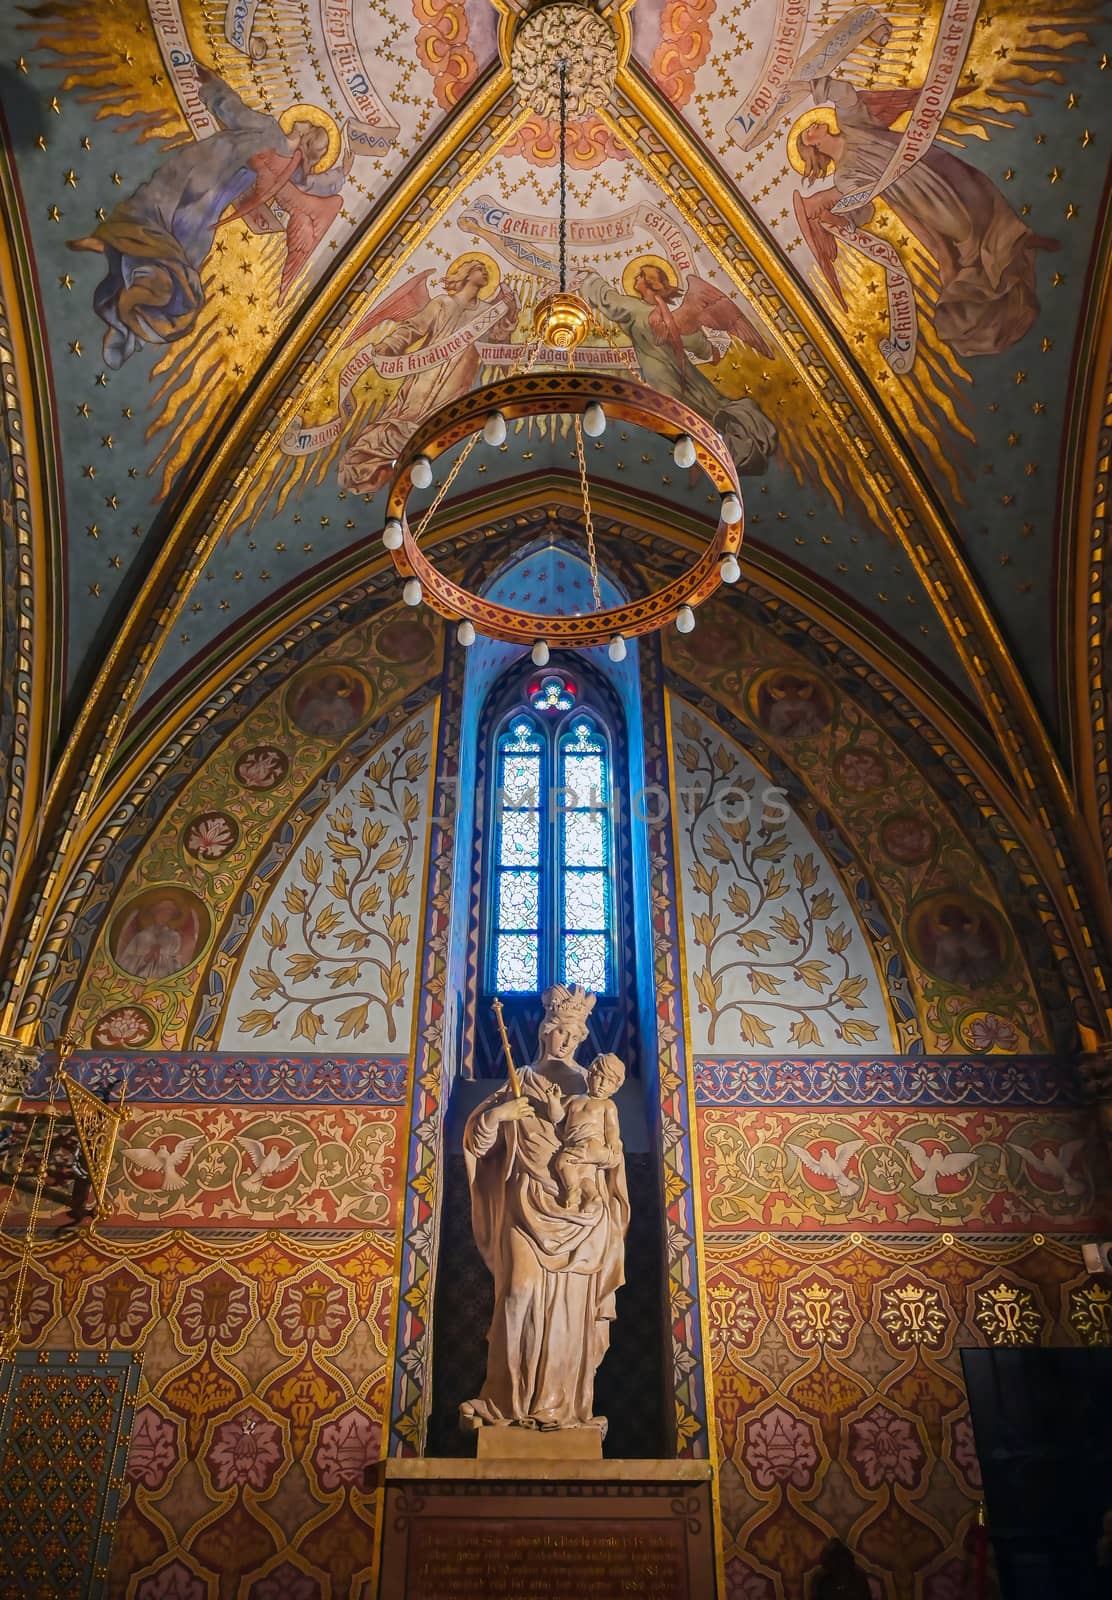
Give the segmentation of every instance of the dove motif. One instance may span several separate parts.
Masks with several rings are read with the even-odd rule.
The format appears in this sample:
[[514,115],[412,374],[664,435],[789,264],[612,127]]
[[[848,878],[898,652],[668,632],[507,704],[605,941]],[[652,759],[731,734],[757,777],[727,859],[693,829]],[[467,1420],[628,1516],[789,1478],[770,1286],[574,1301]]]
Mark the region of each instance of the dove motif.
[[[302,1144],[285,1153],[276,1146],[267,1151],[262,1142],[242,1135],[236,1135],[236,1142],[241,1145],[255,1166],[241,1177],[241,1187],[245,1193],[255,1195],[261,1190],[265,1180],[299,1166],[302,1157],[308,1147]],[[292,1181],[293,1173],[286,1183]]]
[[913,1140],[898,1138],[898,1142],[906,1149],[913,1166],[919,1170],[920,1175],[911,1186],[913,1192],[926,1196],[939,1196],[937,1184],[939,1177],[952,1177],[977,1161],[977,1152],[949,1152],[945,1150],[935,1150],[928,1153],[923,1145]]
[[185,1180],[179,1169],[204,1135],[179,1138],[174,1144],[162,1148],[127,1146],[121,1146],[122,1157],[142,1172],[161,1174],[158,1192],[176,1192],[185,1188]]
[[1040,1155],[1031,1149],[1014,1142],[1011,1146],[1020,1157],[1024,1165],[1036,1173],[1056,1180],[1065,1194],[1075,1196],[1083,1193],[1085,1185],[1074,1174],[1071,1169],[1074,1161],[1084,1145],[1084,1138],[1064,1142],[1058,1149],[1048,1148]]
[[862,1138],[841,1143],[832,1152],[824,1150],[816,1157],[806,1148],[788,1141],[787,1147],[807,1171],[832,1181],[843,1198],[849,1199],[857,1195],[863,1186],[861,1180],[846,1173],[845,1169],[849,1160],[866,1143]]

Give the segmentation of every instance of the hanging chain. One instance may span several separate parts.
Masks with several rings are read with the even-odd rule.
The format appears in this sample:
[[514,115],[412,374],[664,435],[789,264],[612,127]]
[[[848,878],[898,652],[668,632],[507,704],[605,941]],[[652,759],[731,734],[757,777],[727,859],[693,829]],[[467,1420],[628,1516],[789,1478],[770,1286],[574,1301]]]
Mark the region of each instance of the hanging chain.
[[597,612],[602,609],[593,521],[591,509],[581,418],[578,412],[574,417],[574,427],[583,507],[585,531],[589,561],[594,608]]
[[566,291],[566,135],[567,109],[567,61],[561,58],[559,67],[560,89],[560,141],[559,164],[559,281],[561,294]]
[[[414,539],[418,544],[432,518],[482,435],[482,429],[478,429],[469,439],[443,482],[438,488],[431,503],[422,517],[414,533]],[[507,376],[514,377],[528,374],[537,360],[541,347],[541,341],[535,340],[525,347],[527,352]]]

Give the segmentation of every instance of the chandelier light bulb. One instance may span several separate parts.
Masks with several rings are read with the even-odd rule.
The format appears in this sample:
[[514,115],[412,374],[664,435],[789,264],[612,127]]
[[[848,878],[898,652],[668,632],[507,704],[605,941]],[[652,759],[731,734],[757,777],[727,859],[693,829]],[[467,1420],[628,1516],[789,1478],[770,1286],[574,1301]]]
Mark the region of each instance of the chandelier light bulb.
[[504,443],[507,435],[507,427],[505,418],[499,410],[493,410],[487,415],[483,428],[483,438],[490,447],[497,447]]
[[385,524],[382,536],[382,541],[385,548],[390,551],[398,550],[403,544],[403,529],[400,520],[391,518]]
[[741,573],[740,566],[736,556],[732,553],[728,553],[721,561],[719,571],[722,582],[726,584],[734,584],[739,580]]
[[405,583],[403,590],[403,598],[405,603],[413,608],[422,602],[422,587],[418,578],[412,577]]
[[535,666],[542,667],[549,663],[550,653],[547,643],[543,640],[538,640],[532,647],[531,657]]
[[589,438],[597,438],[602,436],[606,428],[606,416],[603,406],[597,402],[591,402],[584,410],[582,420],[583,431]]
[[414,487],[420,489],[425,489],[431,485],[433,476],[432,464],[427,456],[419,455],[414,460],[411,467],[411,480]]
[[460,622],[457,631],[457,639],[460,645],[467,649],[476,642],[476,631],[472,621],[465,619]]
[[689,435],[683,434],[675,442],[673,450],[673,458],[676,466],[682,469],[691,468],[696,463],[696,451],[694,443]]
[[733,491],[729,491],[722,497],[720,511],[722,521],[731,527],[741,520],[742,510],[740,499]]
[[626,659],[627,653],[627,646],[623,636],[619,633],[610,642],[608,648],[609,659],[614,662],[620,662]]
[[692,633],[695,626],[695,617],[692,608],[686,604],[679,608],[675,620],[676,630],[682,634]]

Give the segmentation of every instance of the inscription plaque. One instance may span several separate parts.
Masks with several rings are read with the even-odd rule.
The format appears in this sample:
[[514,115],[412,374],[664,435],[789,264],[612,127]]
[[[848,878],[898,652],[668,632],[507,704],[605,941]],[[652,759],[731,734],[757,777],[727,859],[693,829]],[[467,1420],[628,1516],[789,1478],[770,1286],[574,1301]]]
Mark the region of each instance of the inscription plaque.
[[490,1522],[478,1527],[432,1518],[412,1525],[407,1600],[487,1600],[494,1594],[509,1600],[551,1600],[554,1595],[575,1595],[578,1600],[612,1600],[621,1595],[642,1600],[684,1600],[687,1590],[683,1526],[646,1530],[642,1522],[612,1521],[606,1530],[570,1525],[557,1531],[547,1522]]
[[709,1464],[700,1462],[644,1461],[551,1462],[398,1460],[385,1463],[384,1538],[378,1600],[624,1600],[712,1600],[716,1593]]

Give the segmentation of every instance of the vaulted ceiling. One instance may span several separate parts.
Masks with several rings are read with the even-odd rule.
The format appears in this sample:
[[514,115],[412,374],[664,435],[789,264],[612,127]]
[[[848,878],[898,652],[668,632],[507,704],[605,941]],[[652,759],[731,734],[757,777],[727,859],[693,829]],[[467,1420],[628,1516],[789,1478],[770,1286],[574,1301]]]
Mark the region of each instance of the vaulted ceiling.
[[[33,964],[36,942],[112,803],[238,661],[284,637],[384,558],[378,539],[389,463],[429,406],[520,361],[536,302],[554,282],[558,196],[555,125],[522,103],[508,64],[525,3],[498,0],[52,0],[27,7],[7,30],[3,106],[0,370],[5,402],[5,747],[11,795],[0,856],[9,983]],[[571,122],[568,266],[599,315],[587,360],[683,393],[724,431],[744,472],[746,566],[837,635],[853,641],[981,761],[988,804],[1009,806],[1089,984],[1097,1031],[1105,1027],[1103,951],[1110,947],[1101,552],[1108,457],[1107,20],[1101,0],[622,0],[597,6],[617,40],[618,78],[602,107]],[[559,427],[523,429],[468,461],[443,509],[454,533],[539,498],[574,504],[575,456]],[[612,428],[589,457],[599,505],[692,535],[707,510],[687,477],[650,437]],[[638,277],[651,256],[656,299]]]

